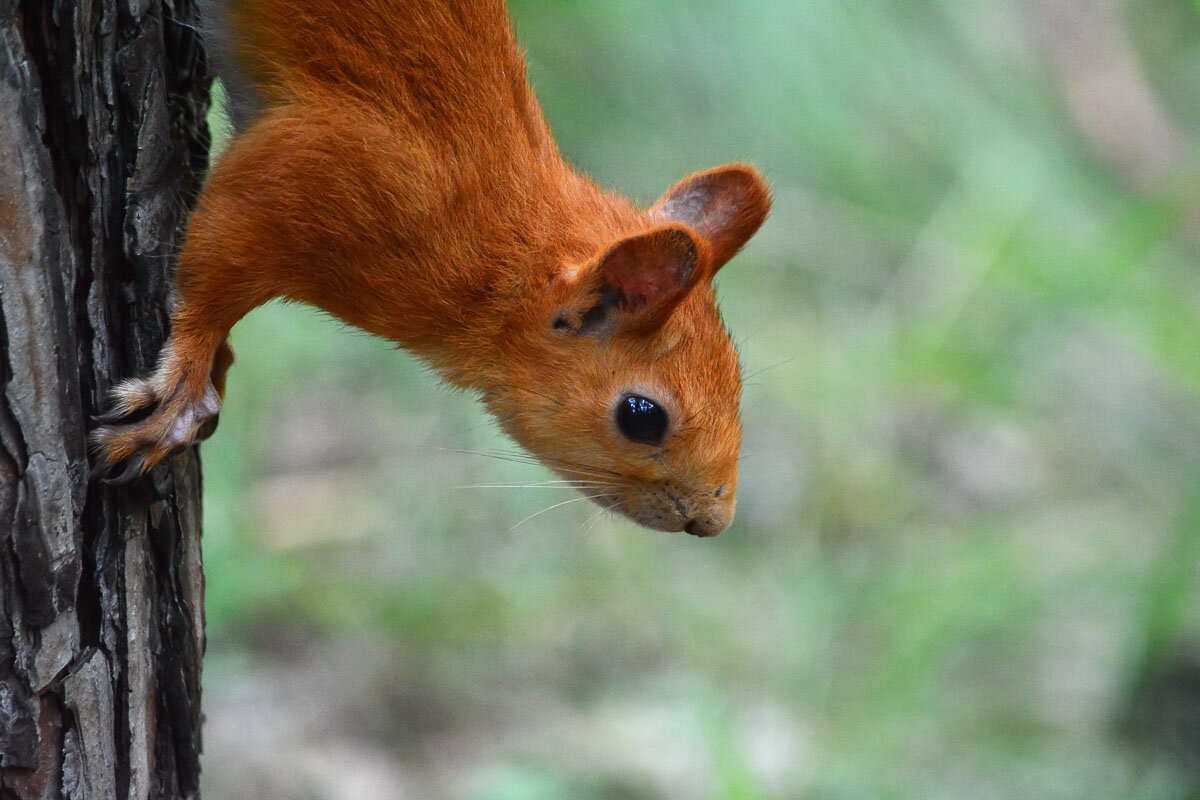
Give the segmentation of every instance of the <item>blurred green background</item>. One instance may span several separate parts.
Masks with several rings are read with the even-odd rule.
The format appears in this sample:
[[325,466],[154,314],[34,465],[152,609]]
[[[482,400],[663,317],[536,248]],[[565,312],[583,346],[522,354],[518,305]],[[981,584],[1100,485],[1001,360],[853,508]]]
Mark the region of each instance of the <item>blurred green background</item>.
[[534,467],[459,451],[511,452],[471,398],[449,393],[408,356],[301,307],[267,306],[234,329],[237,356],[218,434],[203,448],[209,651],[205,671],[206,798],[461,798],[465,800],[867,798],[1200,798],[1200,178],[1200,14],[1191,0],[906,0],[855,4],[836,0],[510,2],[535,85],[565,155],[600,182],[647,203],[685,173],[731,160],[751,160],[772,180],[776,209],[758,237],[718,278],[722,309],[747,364],[742,472],[735,526],[714,541],[647,532],[577,502],[519,521],[572,495],[543,489],[459,488],[546,478]]

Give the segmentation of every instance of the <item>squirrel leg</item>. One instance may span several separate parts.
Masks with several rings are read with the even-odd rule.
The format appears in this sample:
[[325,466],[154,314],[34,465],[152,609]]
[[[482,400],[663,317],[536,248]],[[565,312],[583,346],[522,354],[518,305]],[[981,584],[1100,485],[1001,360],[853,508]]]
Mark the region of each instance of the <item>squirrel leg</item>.
[[118,480],[135,478],[173,452],[207,436],[214,428],[232,352],[224,341],[231,327],[250,310],[278,296],[308,302],[368,329],[380,302],[377,291],[364,284],[362,267],[378,257],[379,217],[392,229],[401,223],[406,206],[392,207],[408,195],[394,190],[395,180],[385,177],[399,160],[391,156],[396,134],[388,128],[368,125],[338,105],[323,107],[314,101],[311,108],[283,107],[264,116],[234,140],[215,169],[192,216],[176,276],[180,303],[172,317],[172,332],[152,376],[121,383],[112,391],[113,407],[90,437],[97,469],[105,471],[125,461],[128,467]]
[[[180,303],[171,318],[171,335],[161,351],[156,369],[149,377],[128,379],[111,389],[109,410],[97,419],[102,424],[89,435],[95,473],[104,474],[123,462],[126,469],[109,482],[124,483],[133,480],[176,451],[208,437],[215,430],[225,386],[225,375],[234,358],[226,337],[233,324],[252,309],[280,293],[272,278],[273,271],[264,269],[262,255],[243,244],[256,240],[246,229],[260,220],[258,207],[231,191],[230,170],[217,169],[192,219],[176,275]],[[229,210],[230,203],[239,205],[236,213]]]

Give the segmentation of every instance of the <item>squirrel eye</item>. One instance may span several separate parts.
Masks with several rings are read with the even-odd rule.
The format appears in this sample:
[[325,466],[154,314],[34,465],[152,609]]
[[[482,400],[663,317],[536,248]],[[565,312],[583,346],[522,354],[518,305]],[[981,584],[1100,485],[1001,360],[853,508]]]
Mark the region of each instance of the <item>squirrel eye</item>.
[[619,401],[616,412],[616,420],[618,427],[623,435],[634,442],[656,444],[661,442],[665,434],[668,423],[667,413],[654,401],[639,395],[627,395]]

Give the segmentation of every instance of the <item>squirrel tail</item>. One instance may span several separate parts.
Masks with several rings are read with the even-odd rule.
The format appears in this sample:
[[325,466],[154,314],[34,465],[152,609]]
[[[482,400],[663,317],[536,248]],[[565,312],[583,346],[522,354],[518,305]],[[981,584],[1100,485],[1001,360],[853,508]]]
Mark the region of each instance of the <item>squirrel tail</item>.
[[271,77],[255,59],[245,33],[239,30],[238,15],[250,4],[236,0],[199,0],[202,30],[212,72],[223,84],[226,96],[226,111],[235,131],[243,131],[266,104],[265,89]]
[[406,97],[420,105],[439,106],[441,92],[454,93],[493,80],[496,73],[524,81],[524,65],[509,26],[503,0],[245,0],[200,0],[205,39],[215,71],[226,87],[232,124],[240,131],[267,108],[327,91],[376,105]]

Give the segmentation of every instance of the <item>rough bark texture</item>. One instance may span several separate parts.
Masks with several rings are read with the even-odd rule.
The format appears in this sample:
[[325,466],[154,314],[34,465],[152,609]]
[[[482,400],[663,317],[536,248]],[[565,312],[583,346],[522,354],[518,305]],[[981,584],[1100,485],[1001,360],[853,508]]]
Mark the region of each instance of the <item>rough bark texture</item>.
[[149,372],[166,332],[170,264],[206,161],[208,82],[195,28],[194,0],[0,0],[0,798],[169,798],[198,796],[201,656],[204,647],[198,463],[193,453],[178,455],[140,482],[120,490],[90,480],[84,436],[109,387],[122,377]]

